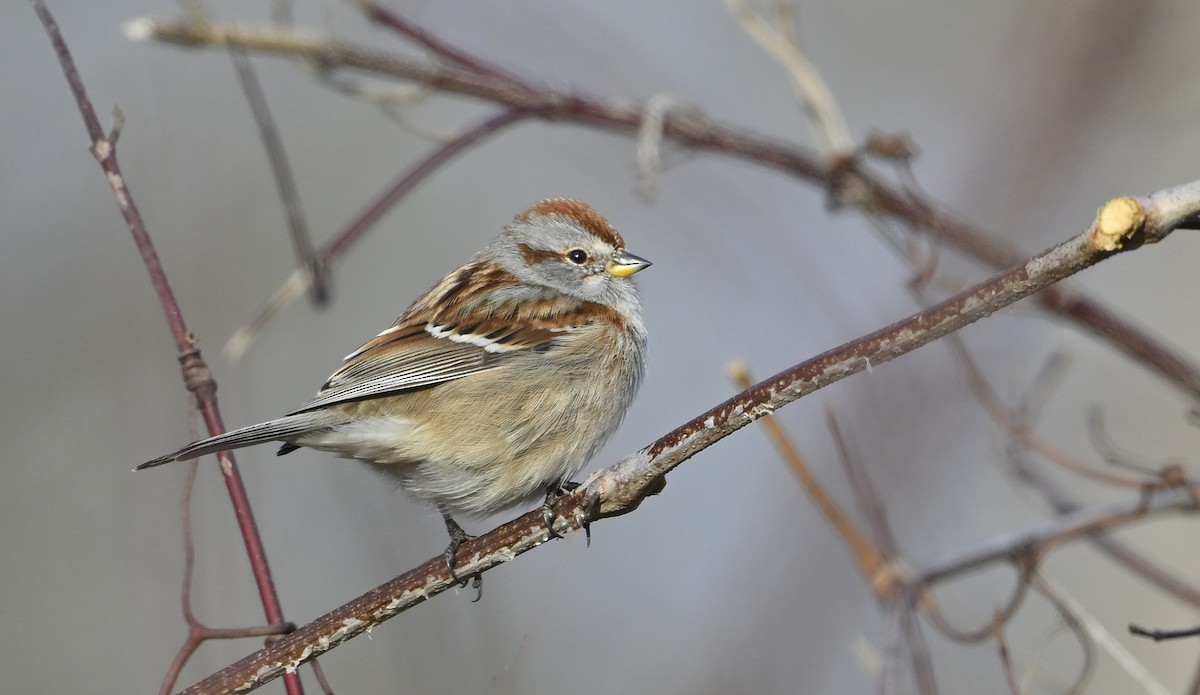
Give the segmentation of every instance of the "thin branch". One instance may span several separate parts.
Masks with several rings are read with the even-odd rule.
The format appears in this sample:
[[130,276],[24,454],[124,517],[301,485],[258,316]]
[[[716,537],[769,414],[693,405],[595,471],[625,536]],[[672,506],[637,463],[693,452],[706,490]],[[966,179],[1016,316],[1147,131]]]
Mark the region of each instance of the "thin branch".
[[[388,211],[440,168],[466,149],[505,128],[528,118],[531,114],[517,110],[507,110],[488,118],[438,147],[424,159],[405,171],[320,249],[316,257],[322,274],[327,274],[337,259]],[[259,333],[275,316],[298,298],[306,290],[309,274],[297,270],[272,295],[251,321],[236,331],[225,346],[226,355],[236,360],[247,350]]]
[[445,143],[440,145],[424,159],[404,172],[357,216],[320,249],[319,256],[321,263],[328,266],[339,257],[390,209],[436,171],[466,149],[486,138],[510,126],[536,115],[518,108],[511,108],[489,117]]
[[[515,75],[485,60],[441,40],[425,29],[375,2],[367,0],[354,0],[360,7],[369,19],[402,35],[428,50],[433,55],[442,60],[468,70],[514,83],[521,82]],[[532,91],[535,87],[525,86]]]
[[[898,546],[884,516],[881,505],[865,474],[859,470],[849,452],[832,412],[827,412],[827,423],[836,443],[856,497],[870,521],[875,540],[869,539],[836,503],[820,483],[784,428],[775,417],[762,417],[761,422],[776,449],[800,481],[806,492],[841,537],[857,561],[862,576],[878,599],[895,614],[898,622],[898,637],[904,640],[911,662],[917,691],[923,695],[936,695],[937,687],[926,643],[917,622],[913,618],[913,602],[906,599],[912,593],[904,591],[910,584],[906,566],[899,558]],[[744,364],[736,363],[729,370],[732,381],[743,390],[750,388],[752,379]],[[928,602],[923,598],[917,602],[924,607]]]
[[869,477],[856,457],[851,455],[849,445],[842,433],[833,411],[827,407],[825,413],[827,427],[834,440],[845,473],[860,512],[866,519],[874,539],[884,554],[890,558],[897,558],[900,554],[899,546],[891,527],[883,504]]
[[1149,629],[1143,628],[1134,624],[1130,624],[1128,629],[1131,634],[1149,638],[1155,641],[1169,640],[1200,636],[1200,626],[1174,630]]
[[191,593],[195,556],[191,521],[190,502],[199,463],[197,459],[189,462],[180,502],[180,518],[183,534],[185,557],[184,578],[181,592],[182,598],[182,609],[185,620],[189,626],[189,636],[171,663],[160,688],[159,695],[168,695],[173,690],[180,671],[200,642],[192,640],[194,634],[191,629],[194,618],[191,605]]
[[[1042,575],[1038,574],[1034,578],[1032,583],[1036,591],[1052,604],[1079,645],[1083,656],[1078,676],[1063,690],[1068,695],[1082,695],[1095,670],[1096,664],[1095,643],[1081,616],[1072,611],[1072,604],[1067,602],[1065,594],[1056,593],[1051,585],[1047,584]],[[1049,644],[1052,634],[1044,640],[1032,659],[1026,672],[1025,682],[1029,682],[1035,677],[1038,660]]]
[[[1035,553],[1028,552],[1023,548],[1012,548],[1009,556],[995,559],[1011,560],[1018,571],[1018,579],[1011,594],[1001,609],[994,612],[992,622],[984,624],[975,630],[963,629],[955,626],[942,611],[940,605],[928,591],[919,591],[922,586],[922,581],[918,580],[912,584],[913,594],[919,597],[919,603],[923,612],[933,625],[945,636],[955,641],[967,644],[979,643],[993,636],[995,621],[1006,624],[1016,613],[1023,604],[1028,594],[1031,579],[1038,559]],[[953,575],[940,576],[937,581],[943,581]]]
[[[858,527],[832,498],[795,447],[791,439],[776,418],[767,416],[761,419],[760,423],[774,446],[797,478],[809,497],[840,536],[858,563],[861,574],[878,598],[885,598],[894,595],[895,585],[891,563],[877,545]],[[729,370],[731,380],[743,391],[750,388],[753,382],[744,364],[736,363]]]
[[1038,435],[1024,418],[1014,410],[1008,407],[992,388],[959,336],[950,336],[947,345],[954,354],[967,378],[971,390],[994,422],[1016,441],[1055,464],[1078,475],[1112,486],[1136,489],[1145,485],[1149,481],[1116,474],[1084,464],[1057,448],[1044,438]]
[[328,302],[329,292],[325,270],[317,258],[305,217],[301,208],[296,184],[283,142],[255,71],[245,50],[231,46],[230,55],[237,75],[262,139],[285,213],[298,264],[308,275],[308,284],[314,304],[321,306]]
[[1169,512],[1198,510],[1193,490],[1181,487],[1155,491],[1100,508],[1063,515],[1043,523],[1033,529],[989,539],[972,549],[955,553],[948,559],[932,563],[918,569],[916,573],[920,584],[930,585],[994,562],[1022,556],[1036,557],[1045,553],[1049,548],[1080,536]]
[[[91,142],[91,150],[104,172],[140,253],[164,311],[179,354],[187,387],[196,397],[208,431],[214,435],[225,431],[215,394],[216,385],[195,344],[195,338],[188,330],[155,249],[116,159],[115,143],[119,130],[114,130],[110,136],[105,135],[69,49],[53,16],[42,0],[30,0],[49,38],[75,100]],[[232,455],[226,452],[220,455],[221,468],[247,552],[268,622],[275,625],[285,622],[265,553],[241,478]],[[285,681],[289,695],[302,695],[303,691],[298,677],[292,674]]]
[[[172,691],[180,673],[193,653],[206,641],[216,639],[234,639],[250,637],[266,637],[287,634],[295,629],[295,625],[291,623],[245,628],[217,629],[206,626],[195,617],[191,603],[195,558],[191,519],[191,497],[199,465],[197,459],[189,462],[188,470],[180,500],[180,513],[185,553],[184,577],[181,592],[182,613],[188,628],[188,636],[171,663],[160,687],[159,695],[168,695]],[[318,669],[318,663],[314,659],[311,663],[314,670]]]
[[[710,445],[802,396],[911,351],[1117,253],[1165,238],[1175,226],[1200,209],[1200,181],[1139,199],[1121,198],[1106,203],[1090,228],[1082,234],[929,309],[783,371],[702,414],[639,451],[592,475],[575,491],[559,498],[553,509],[553,534],[547,529],[542,510],[536,510],[462,545],[454,565],[458,575],[472,577],[557,537],[586,526],[599,519],[633,512],[647,496],[661,491],[665,474]],[[401,612],[457,584],[440,555],[187,689],[187,694],[245,692],[284,673]],[[1104,509],[1060,518],[1031,531],[991,542],[947,562],[931,565],[919,575],[924,585],[1020,552],[1044,552],[1049,546],[1093,530],[1171,510],[1194,510],[1197,504],[1191,488],[1158,489]]]
[[1004,635],[1004,623],[999,612],[993,615],[992,634],[996,641],[998,653],[1002,669],[1011,695],[1021,695],[1020,690],[1014,676],[1010,655]]
[[[1129,545],[1104,532],[1097,532],[1089,535],[1090,542],[1129,570],[1171,596],[1196,608],[1200,608],[1200,589],[1183,580]],[[1083,507],[1064,489],[1064,485],[1044,473],[1026,460],[1023,447],[1008,446],[1008,457],[1015,475],[1023,482],[1037,491],[1057,514],[1063,515],[1077,512]],[[1034,387],[1015,412],[1026,421],[1032,421],[1035,416],[1036,403],[1044,397],[1049,382],[1056,381],[1062,359],[1053,359],[1033,381]]]
[[1100,407],[1096,406],[1088,409],[1087,421],[1089,434],[1094,447],[1107,462],[1114,467],[1130,470],[1149,477],[1161,477],[1168,474],[1167,469],[1173,467],[1178,467],[1178,464],[1169,463],[1156,469],[1133,463],[1128,456],[1122,455],[1110,439],[1105,427],[1103,411]]
[[913,612],[906,602],[902,605],[898,606],[900,623],[899,627],[902,638],[908,651],[913,670],[913,676],[919,695],[937,695],[938,691],[930,654],[927,643]]
[[[837,445],[839,455],[845,467],[857,500],[871,523],[874,540],[869,539],[836,503],[817,479],[783,427],[774,417],[765,417],[760,420],[777,450],[799,480],[809,496],[841,537],[857,561],[860,573],[878,599],[895,613],[898,621],[898,637],[904,640],[910,659],[917,691],[923,695],[936,695],[937,687],[926,643],[917,622],[913,618],[913,603],[907,599],[910,582],[906,565],[900,560],[898,546],[884,516],[881,505],[865,474],[858,470],[832,413],[827,411],[827,423]],[[743,390],[751,387],[751,377],[744,365],[737,363],[730,368],[731,379]],[[924,606],[928,603],[923,597],[917,603]]]
[[825,155],[831,157],[841,156],[853,149],[853,140],[837,103],[821,75],[801,49],[794,28],[794,16],[790,8],[781,3],[776,3],[776,17],[774,23],[751,8],[748,0],[725,0],[726,6],[746,31],[761,47],[787,70],[797,95],[807,115],[809,128]]
[[1200,609],[1200,589],[1180,578],[1128,544],[1102,532],[1091,535],[1090,539],[1093,544],[1139,577],[1173,597]]
[[1039,591],[1066,608],[1087,633],[1089,639],[1105,653],[1148,695],[1169,695],[1170,691],[1157,681],[1152,673],[1069,593],[1050,578],[1039,576],[1037,582]]
[[[189,46],[238,46],[255,51],[301,57],[324,69],[349,68],[414,81],[430,88],[471,96],[533,113],[540,118],[602,128],[637,135],[646,110],[640,105],[598,99],[584,94],[540,87],[532,90],[528,82],[491,71],[479,72],[464,68],[461,61],[446,65],[406,58],[285,30],[257,31],[193,21],[159,21],[144,19],[126,24],[126,32],[132,39],[152,39]],[[912,229],[928,234],[960,252],[998,269],[1013,266],[1026,256],[1002,238],[985,233],[932,202],[914,198],[909,191],[886,185],[851,158],[829,163],[794,143],[755,134],[694,117],[666,119],[662,136],[686,148],[719,153],[789,174],[832,191],[838,203],[852,205],[868,215],[880,215],[905,221]],[[1045,289],[1037,298],[1038,304],[1113,345],[1140,364],[1147,365],[1195,401],[1200,401],[1200,367],[1077,292],[1063,286]],[[448,43],[437,41],[440,50],[450,49]]]

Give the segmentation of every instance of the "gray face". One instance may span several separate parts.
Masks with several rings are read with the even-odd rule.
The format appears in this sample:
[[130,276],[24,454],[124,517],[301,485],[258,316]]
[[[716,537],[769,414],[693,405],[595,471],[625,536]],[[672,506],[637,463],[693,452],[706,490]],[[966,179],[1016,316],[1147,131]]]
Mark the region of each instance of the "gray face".
[[609,263],[623,252],[567,219],[556,216],[538,216],[529,221],[518,221],[506,228],[505,232],[489,245],[489,249],[509,271],[526,283],[550,288],[579,299],[617,307],[636,305],[637,301],[633,284],[628,278],[617,277],[608,272]]

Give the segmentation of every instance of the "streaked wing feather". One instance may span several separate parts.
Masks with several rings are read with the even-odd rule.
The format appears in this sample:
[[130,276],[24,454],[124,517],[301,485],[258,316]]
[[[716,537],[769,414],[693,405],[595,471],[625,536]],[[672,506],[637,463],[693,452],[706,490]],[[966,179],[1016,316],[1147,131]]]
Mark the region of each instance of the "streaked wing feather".
[[510,356],[548,346],[562,331],[553,329],[527,328],[512,330],[498,324],[490,327],[485,322],[464,333],[458,326],[427,326],[423,324],[395,325],[374,338],[347,357],[343,367],[333,374],[315,397],[290,414],[300,413],[338,403],[381,396],[453,380],[499,366]]

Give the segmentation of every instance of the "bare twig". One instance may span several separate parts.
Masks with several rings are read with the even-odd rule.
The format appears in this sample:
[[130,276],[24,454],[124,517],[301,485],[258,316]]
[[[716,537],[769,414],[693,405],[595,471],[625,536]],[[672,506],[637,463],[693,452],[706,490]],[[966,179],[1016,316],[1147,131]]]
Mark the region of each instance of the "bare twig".
[[[943,635],[955,641],[970,644],[979,643],[993,636],[995,621],[1006,624],[1016,613],[1024,603],[1030,587],[1030,580],[1037,563],[1037,556],[1022,547],[1010,547],[1006,556],[993,558],[988,562],[1001,561],[1010,561],[1017,570],[1017,581],[1009,597],[1000,609],[994,612],[992,622],[984,624],[974,630],[961,628],[955,625],[943,612],[940,605],[928,591],[913,594],[920,596],[920,605],[927,618]],[[919,589],[922,583],[929,584],[944,581],[959,573],[956,567],[955,572],[938,577],[934,582],[925,582],[919,577],[913,584],[914,589]]]
[[1172,488],[1144,494],[1097,509],[1080,511],[1055,518],[1032,529],[989,539],[973,549],[955,553],[948,559],[919,567],[916,572],[920,583],[928,585],[978,568],[990,563],[1022,555],[1034,557],[1045,553],[1050,547],[1093,532],[1172,511],[1196,511],[1197,507],[1192,490],[1184,488]]
[[851,453],[847,442],[832,410],[827,408],[825,413],[827,426],[833,438],[848,481],[860,512],[866,519],[874,539],[884,554],[894,562],[900,553],[898,544],[886,515],[883,503],[862,466]]
[[[800,481],[806,492],[841,537],[858,563],[860,572],[878,600],[897,619],[897,638],[903,641],[911,661],[917,691],[923,695],[936,695],[937,689],[932,666],[923,634],[913,616],[909,576],[906,565],[900,560],[897,544],[883,514],[882,507],[867,478],[854,463],[832,413],[827,411],[827,423],[836,443],[856,497],[871,523],[874,540],[867,537],[832,498],[813,473],[788,434],[775,417],[765,417],[760,420],[777,450]],[[729,370],[731,378],[738,387],[744,390],[751,388],[752,380],[749,372],[743,364],[735,363]],[[886,684],[886,675],[880,679],[881,686]],[[922,596],[918,603],[927,603]],[[894,653],[900,653],[898,643]]]
[[[1196,608],[1200,608],[1200,589],[1178,577],[1126,543],[1102,531],[1088,535],[1092,544],[1131,571],[1173,597]],[[1015,444],[1008,446],[1008,457],[1014,473],[1020,480],[1034,489],[1041,495],[1055,512],[1061,515],[1078,512],[1082,506],[1072,498],[1063,485],[1030,464],[1024,455],[1024,448]],[[1056,381],[1062,368],[1062,357],[1050,361],[1033,382],[1033,387],[1016,410],[1017,415],[1028,422],[1035,420],[1037,406],[1045,396],[1050,383]]]
[[927,643],[911,606],[901,602],[895,609],[899,611],[900,629],[900,634],[908,651],[913,670],[917,692],[921,695],[937,695],[938,690]]
[[[104,172],[140,253],[166,316],[179,356],[187,389],[195,395],[208,432],[214,435],[225,431],[215,394],[215,383],[195,344],[195,338],[187,328],[160,261],[116,159],[115,144],[119,130],[114,130],[110,136],[105,135],[69,49],[53,16],[42,0],[30,0],[49,38],[75,100],[91,142],[91,150]],[[241,478],[232,455],[226,452],[220,454],[221,469],[247,551],[255,580],[268,622],[279,625],[285,622],[265,553]],[[285,682],[289,695],[301,695],[303,691],[298,677],[291,673]]]
[[992,630],[993,637],[996,641],[998,653],[1007,684],[1011,695],[1020,695],[1020,690],[1015,679],[1008,649],[1006,641],[1004,637],[1004,623],[999,612],[993,615]]
[[1115,474],[1084,464],[1056,447],[1035,432],[1028,422],[1015,411],[1007,406],[991,387],[959,336],[949,336],[948,347],[957,358],[968,380],[971,390],[995,423],[1004,429],[1010,437],[1048,460],[1065,469],[1082,476],[1111,486],[1135,489],[1145,485],[1153,479],[1138,479]]
[[[362,9],[369,19],[402,35],[428,50],[433,55],[446,62],[479,74],[488,75],[513,83],[520,82],[515,75],[483,59],[441,40],[425,29],[375,2],[368,0],[354,0]],[[526,86],[532,91],[533,86]]]
[[184,576],[181,593],[182,611],[188,627],[188,636],[172,661],[160,687],[159,695],[169,695],[182,669],[190,657],[203,642],[212,639],[229,639],[287,634],[296,628],[292,623],[239,629],[213,629],[202,624],[195,616],[191,605],[192,585],[194,573],[195,555],[191,522],[190,503],[198,468],[198,461],[192,460],[189,464],[180,503],[180,516],[184,540],[185,558]]
[[1110,439],[1105,427],[1103,411],[1099,406],[1089,408],[1087,417],[1088,429],[1093,445],[1103,458],[1112,466],[1136,472],[1149,478],[1162,477],[1166,472],[1168,468],[1177,465],[1168,463],[1156,469],[1146,466],[1133,463],[1128,457],[1120,453]]
[[[1042,576],[1037,574],[1032,583],[1035,590],[1054,606],[1067,628],[1075,638],[1081,649],[1082,661],[1078,676],[1063,691],[1068,695],[1082,695],[1095,670],[1096,664],[1095,643],[1081,617],[1072,610],[1072,604],[1066,600],[1066,595],[1057,593],[1044,581]],[[1050,634],[1042,643],[1042,647],[1037,650],[1026,671],[1025,682],[1030,682],[1036,675],[1039,660],[1054,634]]]
[[[127,34],[133,38],[148,38],[190,46],[240,46],[249,50],[301,57],[325,69],[344,68],[367,71],[420,83],[434,89],[468,95],[532,113],[536,117],[637,134],[646,110],[637,104],[609,102],[577,93],[538,87],[490,67],[483,71],[469,69],[469,61],[449,57],[457,50],[420,28],[428,47],[453,64],[436,64],[368,50],[349,44],[327,41],[294,31],[280,30],[257,31],[193,21],[172,22],[143,19],[127,24]],[[933,235],[945,244],[995,268],[1011,267],[1027,256],[999,237],[990,235],[925,200],[914,199],[910,191],[889,186],[858,165],[853,158],[829,162],[792,143],[693,118],[665,120],[662,136],[686,148],[720,153],[778,170],[833,191],[839,203],[853,205],[867,214],[901,219],[914,230]],[[1042,307],[1074,323],[1122,351],[1138,363],[1148,366],[1191,398],[1200,402],[1200,368],[1076,291],[1061,286],[1043,290],[1036,299]],[[1196,218],[1186,223],[1196,227]]]
[[[449,141],[440,145],[427,157],[405,171],[329,241],[323,245],[316,257],[322,273],[327,273],[337,259],[389,210],[441,167],[460,153],[489,136],[528,117],[527,113],[517,110],[508,110],[488,118]],[[251,321],[236,331],[225,346],[227,356],[235,360],[242,355],[265,325],[304,292],[310,274],[297,270],[274,293]]]
[[1148,695],[1169,695],[1170,691],[1157,681],[1153,674],[1097,620],[1068,592],[1051,579],[1039,575],[1037,582],[1038,590],[1066,608],[1087,633],[1088,638],[1106,654]]
[[[890,561],[873,541],[850,519],[819,482],[776,418],[764,417],[760,421],[776,449],[800,482],[805,491],[841,537],[858,563],[861,574],[879,598],[894,596],[895,584]],[[744,364],[736,363],[729,368],[731,380],[742,390],[750,389],[752,383],[750,375]]]
[[776,17],[774,23],[751,8],[748,0],[725,0],[726,6],[752,38],[787,70],[797,95],[806,113],[810,130],[826,156],[833,157],[844,155],[853,149],[854,142],[837,103],[819,72],[801,49],[794,27],[795,18],[792,9],[781,2],[776,4]]
[[312,300],[319,307],[328,301],[329,292],[324,267],[319,263],[301,206],[294,178],[284,145],[255,71],[244,49],[230,47],[230,55],[237,75],[253,115],[266,151],[284,209],[298,265],[308,274]]
[[1129,632],[1135,635],[1149,638],[1155,641],[1170,640],[1198,636],[1200,636],[1200,626],[1174,630],[1149,629],[1143,628],[1134,624],[1130,624],[1128,628]]

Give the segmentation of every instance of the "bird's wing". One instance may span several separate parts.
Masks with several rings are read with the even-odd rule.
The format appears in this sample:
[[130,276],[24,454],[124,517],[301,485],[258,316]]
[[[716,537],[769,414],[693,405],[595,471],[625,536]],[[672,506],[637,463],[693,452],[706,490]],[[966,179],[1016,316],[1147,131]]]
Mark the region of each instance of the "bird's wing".
[[301,413],[333,404],[376,397],[453,380],[498,367],[518,354],[546,350],[570,327],[565,326],[513,328],[509,322],[493,319],[470,325],[441,324],[405,321],[403,317],[392,326],[347,356],[342,367],[329,378],[316,397],[289,414]]

